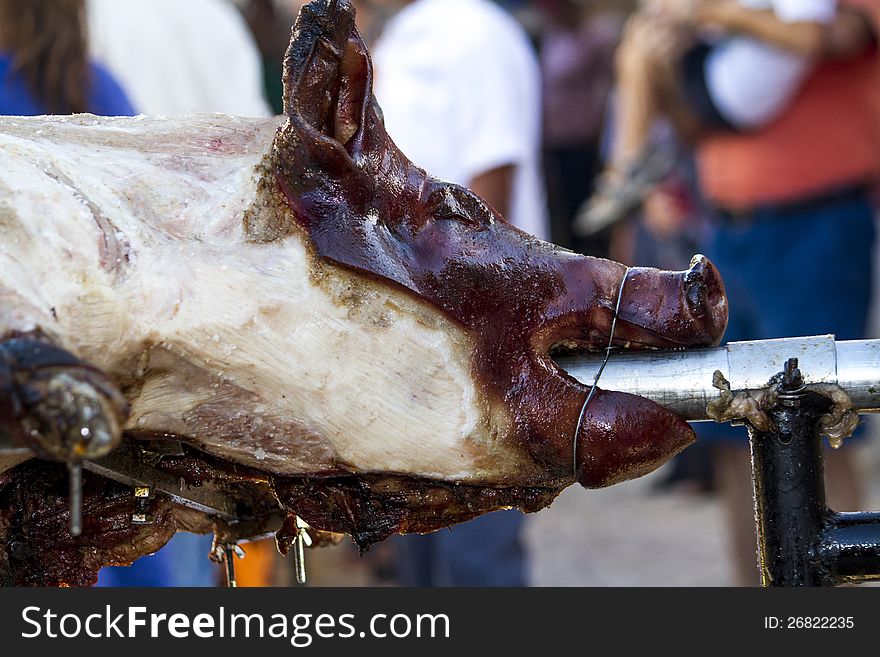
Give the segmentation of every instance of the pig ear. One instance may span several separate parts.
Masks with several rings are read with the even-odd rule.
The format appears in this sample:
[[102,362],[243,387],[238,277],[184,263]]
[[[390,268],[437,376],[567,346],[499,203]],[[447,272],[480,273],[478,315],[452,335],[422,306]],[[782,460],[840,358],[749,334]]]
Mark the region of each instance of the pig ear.
[[303,7],[293,29],[291,42],[285,57],[284,68],[284,110],[290,120],[287,129],[293,131],[297,140],[318,155],[322,151],[329,155],[343,147],[351,157],[359,155],[363,140],[363,131],[372,99],[372,67],[366,47],[354,24],[354,10],[349,0],[317,0]]

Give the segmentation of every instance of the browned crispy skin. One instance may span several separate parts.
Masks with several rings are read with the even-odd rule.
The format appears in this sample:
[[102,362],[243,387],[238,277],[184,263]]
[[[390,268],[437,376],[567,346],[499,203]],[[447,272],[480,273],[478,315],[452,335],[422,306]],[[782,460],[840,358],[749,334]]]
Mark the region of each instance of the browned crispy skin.
[[[61,464],[34,460],[0,475],[0,585],[31,586],[89,586],[96,581],[101,566],[126,565],[161,548],[178,530],[211,530],[210,522],[197,527],[190,520],[190,512],[171,503],[170,499],[160,493],[150,500],[146,512],[153,517],[153,525],[135,525],[130,518],[138,510],[131,488],[88,473],[84,474],[83,502],[84,529],[80,537],[70,535],[66,468]],[[266,515],[279,509],[294,513],[322,531],[312,532],[321,545],[336,540],[326,532],[348,534],[362,549],[395,533],[425,533],[470,519],[488,511],[511,506],[534,512],[550,504],[560,490],[553,488],[497,488],[449,483],[399,475],[355,475],[323,477],[272,477],[256,471],[222,462],[188,448],[185,456],[164,458],[157,466],[193,486],[211,485],[229,492]],[[277,531],[280,549],[288,547],[292,536],[286,524]],[[256,494],[259,484],[272,491],[270,499]]]
[[[211,485],[226,490],[242,501],[248,501],[247,508],[262,508],[266,513],[278,510],[299,516],[319,531],[350,535],[362,549],[395,533],[425,533],[470,519],[486,512],[515,505],[526,511],[536,511],[548,505],[560,492],[556,486],[500,487],[465,485],[398,474],[345,474],[329,476],[283,477],[228,463],[188,447],[185,456],[165,457],[156,466],[162,470],[173,474],[191,486]],[[279,546],[285,546],[291,529],[283,525],[278,531]],[[271,499],[267,499],[266,490],[271,491]]]
[[326,478],[275,478],[276,493],[284,506],[293,510],[310,524],[323,530],[348,534],[363,549],[396,533],[426,533],[468,520],[487,512],[508,507],[516,507],[528,512],[534,512],[550,504],[560,491],[555,488],[501,488],[457,484],[407,476],[383,475],[352,475]]
[[158,496],[149,502],[148,512],[155,519],[152,525],[135,525],[130,521],[136,506],[131,488],[85,472],[83,482],[83,534],[76,538],[69,533],[69,511],[66,467],[60,464],[34,460],[0,475],[0,586],[90,586],[96,581],[98,570],[105,565],[127,565],[140,556],[156,551],[170,539],[178,528],[168,497]]

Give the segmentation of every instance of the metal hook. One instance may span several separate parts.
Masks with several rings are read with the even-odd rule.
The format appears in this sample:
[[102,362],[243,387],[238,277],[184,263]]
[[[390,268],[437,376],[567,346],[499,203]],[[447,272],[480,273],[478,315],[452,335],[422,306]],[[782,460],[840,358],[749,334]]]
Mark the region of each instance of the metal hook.
[[218,561],[221,560],[224,562],[226,575],[227,587],[232,588],[237,588],[237,583],[235,575],[233,555],[241,559],[245,557],[245,552],[239,545],[227,543],[221,546],[217,546],[215,553]]
[[69,502],[70,524],[70,534],[75,537],[80,536],[82,532],[82,464],[78,461],[68,461],[67,464],[69,476]]

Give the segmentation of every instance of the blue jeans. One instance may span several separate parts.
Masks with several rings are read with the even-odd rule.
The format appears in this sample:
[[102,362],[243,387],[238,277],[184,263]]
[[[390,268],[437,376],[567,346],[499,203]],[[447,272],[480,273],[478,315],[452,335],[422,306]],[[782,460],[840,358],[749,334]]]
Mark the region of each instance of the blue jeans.
[[[873,246],[875,235],[873,211],[866,197],[855,196],[808,210],[779,212],[771,208],[757,210],[748,222],[723,221],[704,251],[720,271],[727,290],[730,315],[725,341],[733,341],[803,336],[833,333],[841,340],[864,338],[871,293]],[[699,423],[695,427],[701,439],[745,438],[745,429],[724,424]]]
[[399,582],[405,586],[498,586],[519,587],[527,585],[527,566],[521,532],[525,515],[514,509],[487,514],[465,523],[425,535],[411,535],[396,537],[394,542],[398,552]]
[[220,572],[219,567],[208,558],[213,536],[209,535],[198,535],[180,532],[176,534],[167,544],[156,553],[142,557],[128,567],[104,567],[99,573],[97,586],[108,587],[213,587],[218,585]]

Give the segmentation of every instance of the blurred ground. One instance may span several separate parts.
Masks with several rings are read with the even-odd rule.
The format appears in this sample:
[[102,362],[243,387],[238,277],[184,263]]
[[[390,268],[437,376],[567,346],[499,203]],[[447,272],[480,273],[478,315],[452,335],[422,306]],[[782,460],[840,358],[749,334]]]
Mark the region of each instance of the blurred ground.
[[[733,582],[726,550],[725,528],[718,498],[712,495],[677,492],[654,492],[653,483],[664,474],[662,469],[652,475],[604,490],[587,491],[573,487],[566,490],[551,507],[534,515],[529,527],[528,538],[533,558],[533,584],[537,586],[731,586]],[[863,469],[868,487],[868,498],[865,510],[880,510],[880,441],[874,436],[870,445],[859,446],[859,462]]]
[[528,526],[527,538],[532,558],[532,584],[538,586],[730,586],[724,549],[722,518],[715,495],[675,492],[656,492],[651,489],[663,474],[663,469],[651,475],[607,489],[588,491],[571,486],[548,508],[533,516]]
[[[532,558],[532,585],[539,586],[731,586],[732,582],[725,545],[725,530],[717,496],[678,491],[656,492],[653,485],[665,474],[662,469],[652,475],[607,489],[588,491],[573,486],[566,490],[549,508],[530,516],[526,538]],[[378,561],[387,570],[394,565],[390,544],[379,544],[363,559],[350,544],[308,553],[310,584],[321,586],[357,586],[391,584],[390,579],[376,578],[374,566]],[[880,510],[880,437],[874,436],[868,445],[859,447],[859,460],[868,482],[868,499],[864,510]]]

